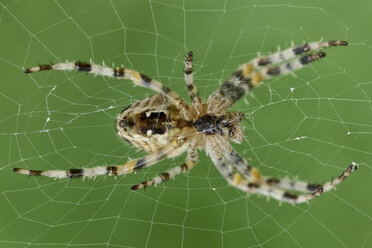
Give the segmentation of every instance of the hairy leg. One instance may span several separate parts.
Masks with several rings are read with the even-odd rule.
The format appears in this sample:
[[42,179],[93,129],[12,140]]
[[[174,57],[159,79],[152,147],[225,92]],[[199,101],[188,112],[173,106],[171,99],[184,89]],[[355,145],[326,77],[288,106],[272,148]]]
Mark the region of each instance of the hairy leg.
[[119,175],[128,174],[136,171],[150,166],[168,157],[171,157],[173,152],[177,149],[182,149],[186,150],[188,148],[182,143],[178,144],[176,140],[173,140],[161,150],[150,154],[141,158],[135,159],[129,161],[123,165],[105,166],[98,166],[91,168],[74,169],[66,170],[48,170],[44,171],[34,170],[15,168],[12,170],[16,173],[32,176],[39,176],[55,178],[69,178],[90,177],[94,177],[104,175]]
[[186,59],[184,70],[184,75],[187,88],[191,101],[194,101],[195,98],[200,98],[198,91],[194,83],[193,74],[192,59],[193,53],[190,51],[187,56]]
[[137,185],[132,186],[131,190],[137,190],[148,187],[153,186],[155,186],[168,180],[174,178],[178,175],[186,172],[190,170],[197,164],[198,160],[198,155],[197,151],[194,147],[193,149],[188,150],[188,153],[186,161],[182,164],[162,173],[159,175],[153,178],[143,182]]
[[[336,46],[346,46],[348,42],[342,41],[330,41],[326,42],[304,44],[295,48],[291,48],[265,57],[256,58],[245,64],[239,67],[237,71],[218,88],[208,101],[216,99],[229,100],[231,103],[225,107],[230,108],[234,103],[243,97],[255,87],[259,85],[264,80],[276,76],[288,74],[292,71],[298,70],[318,59],[325,57],[325,52],[318,52],[300,57],[298,56],[313,50]],[[263,69],[260,68],[271,64],[279,64],[281,65]]]
[[55,64],[43,65],[26,69],[24,73],[30,73],[47,70],[54,70],[69,71],[73,70],[95,74],[96,75],[112,77],[123,79],[129,79],[136,85],[148,88],[164,95],[169,98],[172,103],[180,107],[187,106],[183,99],[179,97],[176,93],[169,88],[165,86],[161,83],[139,72],[128,69],[115,67],[115,68],[81,62],[68,62],[64,63],[59,63]]
[[322,49],[329,47],[340,46],[346,46],[348,42],[344,41],[339,41],[335,40],[333,41],[319,42],[315,42],[305,43],[296,47],[292,48],[285,49],[285,50],[274,53],[267,56],[262,56],[254,59],[247,63],[251,64],[256,68],[260,66],[266,66],[270,64],[276,64],[284,62],[291,59],[295,58],[300,55],[311,51],[314,51]]
[[[230,184],[245,192],[263,195],[273,198],[277,200],[295,204],[306,202],[317,197],[323,193],[329,191],[344,180],[351,172],[355,171],[358,167],[356,163],[352,163],[339,177],[322,185],[320,184],[312,184],[299,181],[288,181],[290,180],[272,178],[263,176],[236,153],[234,155],[223,157],[217,157],[211,156],[212,160],[220,172]],[[296,194],[288,192],[287,190],[302,192],[306,194]],[[234,170],[236,167],[239,173]]]

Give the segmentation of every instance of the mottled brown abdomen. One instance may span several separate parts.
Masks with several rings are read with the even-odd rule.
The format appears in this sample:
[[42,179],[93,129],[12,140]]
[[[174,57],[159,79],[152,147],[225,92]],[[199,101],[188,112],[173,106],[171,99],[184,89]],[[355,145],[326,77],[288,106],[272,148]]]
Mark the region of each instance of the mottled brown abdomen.
[[160,94],[157,94],[133,104],[124,110],[117,118],[117,127],[118,133],[123,139],[137,147],[151,153],[155,151],[158,151],[168,143],[173,134],[179,131],[178,127],[170,125],[172,123],[180,123],[180,119],[177,107],[169,103],[168,99]]

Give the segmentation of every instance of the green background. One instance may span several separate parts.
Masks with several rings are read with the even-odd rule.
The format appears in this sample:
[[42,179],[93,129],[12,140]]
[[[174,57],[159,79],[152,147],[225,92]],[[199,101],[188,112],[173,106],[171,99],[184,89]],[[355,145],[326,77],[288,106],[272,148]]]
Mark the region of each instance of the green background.
[[[100,1],[0,0],[0,208],[0,247],[185,247],[372,247],[372,191],[371,187],[372,135],[372,90],[371,73],[372,41],[372,2],[368,0],[269,1],[173,0]],[[241,64],[261,54],[266,54],[304,41],[318,41],[322,38],[347,40],[351,45],[327,50],[327,58],[291,75],[268,80],[232,108],[246,114],[245,130],[246,140],[235,148],[265,175],[296,177],[314,182],[324,182],[340,174],[354,160],[361,168],[334,191],[330,192],[307,204],[294,206],[254,195],[249,196],[227,185],[207,156],[201,150],[199,165],[188,174],[180,176],[164,185],[138,192],[130,192],[131,186],[182,162],[186,156],[166,160],[148,169],[124,177],[89,180],[59,180],[35,178],[12,174],[12,168],[65,169],[119,164],[146,154],[123,142],[116,136],[115,117],[124,107],[154,93],[143,88],[133,87],[129,81],[98,77],[76,72],[45,72],[26,75],[23,70],[38,64],[76,60],[119,65],[142,72],[159,80],[187,99],[187,93],[183,77],[183,60],[189,50],[194,51],[194,68],[196,84],[204,100]]]

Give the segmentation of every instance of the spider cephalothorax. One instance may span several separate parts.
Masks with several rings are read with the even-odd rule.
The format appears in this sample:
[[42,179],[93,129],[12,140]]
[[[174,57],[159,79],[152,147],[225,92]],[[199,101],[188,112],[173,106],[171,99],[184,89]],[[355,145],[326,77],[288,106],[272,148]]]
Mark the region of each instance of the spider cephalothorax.
[[[229,142],[241,143],[244,139],[241,124],[245,114],[238,112],[228,112],[234,103],[245,96],[251,90],[260,84],[262,80],[297,70],[312,62],[325,57],[325,52],[310,53],[311,51],[333,46],[347,46],[347,41],[329,41],[305,44],[266,56],[253,59],[248,63],[244,64],[210,96],[206,102],[202,101],[194,84],[192,70],[192,51],[187,55],[184,71],[185,80],[192,104],[188,104],[173,91],[159,82],[141,73],[129,69],[108,67],[80,62],[72,63],[61,63],[30,68],[24,72],[28,73],[45,70],[72,70],[83,71],[99,75],[132,80],[134,84],[154,90],[158,94],[137,102],[126,108],[117,117],[117,132],[124,140],[141,149],[147,151],[149,155],[129,161],[123,165],[101,166],[80,169],[40,171],[14,168],[15,172],[22,174],[60,178],[94,177],[101,175],[118,175],[127,174],[152,165],[163,159],[180,155],[187,150],[187,157],[184,163],[140,184],[133,186],[131,190],[136,190],[161,183],[189,170],[195,166],[198,160],[197,149],[203,149],[211,158],[216,167],[229,183],[245,192],[265,195],[276,199],[294,204],[308,201],[333,188],[347,177],[352,171],[357,169],[357,164],[353,162],[338,178],[324,184],[312,184],[294,180],[273,178],[262,175],[233,149]],[[300,194],[289,193],[292,191],[300,192]]]

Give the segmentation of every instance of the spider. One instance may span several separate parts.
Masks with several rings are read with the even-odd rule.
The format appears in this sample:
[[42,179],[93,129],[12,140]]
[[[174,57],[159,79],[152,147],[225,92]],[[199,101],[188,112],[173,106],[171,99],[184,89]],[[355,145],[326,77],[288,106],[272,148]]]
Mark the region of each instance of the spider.
[[127,142],[149,153],[143,157],[131,160],[122,165],[100,166],[89,168],[62,170],[48,170],[44,171],[14,168],[14,172],[31,176],[40,176],[56,178],[66,178],[93,177],[101,175],[120,175],[132,173],[155,164],[164,159],[178,156],[187,151],[187,157],[185,162],[131,188],[137,190],[162,183],[192,169],[198,162],[198,149],[203,149],[210,157],[218,170],[228,183],[245,192],[262,195],[293,204],[306,202],[330,190],[343,181],[350,173],[359,167],[354,161],[339,177],[323,184],[314,184],[295,180],[274,178],[262,175],[259,171],[238,154],[229,143],[242,143],[244,137],[240,124],[244,118],[244,114],[239,112],[228,112],[234,103],[244,97],[264,80],[280,75],[288,74],[326,56],[323,51],[313,52],[327,47],[346,46],[347,41],[330,41],[305,43],[299,46],[274,53],[270,55],[256,58],[247,63],[242,65],[209,97],[207,101],[203,102],[194,83],[192,71],[192,61],[193,53],[189,52],[186,58],[184,69],[184,75],[189,96],[193,104],[188,104],[173,91],[161,83],[141,73],[125,68],[111,68],[104,66],[79,62],[71,62],[43,65],[26,69],[26,73],[48,70],[73,70],[91,73],[99,75],[131,80],[134,84],[151,89],[158,94],[137,102],[123,110],[117,117],[116,127],[119,135]]

